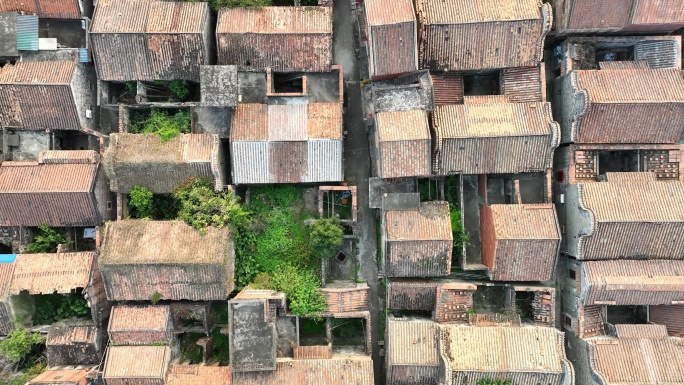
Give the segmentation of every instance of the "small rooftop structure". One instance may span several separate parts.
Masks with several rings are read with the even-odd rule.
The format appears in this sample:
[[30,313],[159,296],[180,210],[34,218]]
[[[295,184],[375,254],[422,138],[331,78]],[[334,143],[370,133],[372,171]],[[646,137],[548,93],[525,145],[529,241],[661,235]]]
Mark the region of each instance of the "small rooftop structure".
[[[38,162],[3,162],[0,166],[0,226],[38,226],[45,225],[57,227],[83,227],[100,225],[112,215],[111,199],[105,176],[98,163],[99,156],[93,151],[47,151],[42,153]],[[70,199],[64,199],[67,194]]]
[[434,201],[436,202],[421,202],[418,209],[390,211],[383,212],[382,235],[382,250],[385,263],[385,272],[388,277],[419,277],[444,276],[450,274],[452,257],[453,237],[448,202]]
[[430,130],[426,111],[420,109],[385,112],[380,112],[375,115],[376,122],[375,139],[377,146],[377,175],[382,178],[395,178],[421,176],[429,176],[431,172],[431,154],[432,150]]
[[92,91],[96,81],[95,74],[91,68],[82,63],[63,61],[20,61],[15,64],[0,68],[0,126],[6,126],[32,130],[71,130],[94,129],[95,125],[92,118],[91,106],[95,104],[96,93]]
[[136,383],[141,383],[152,385],[165,385],[165,381],[171,358],[171,349],[167,346],[109,346],[105,360],[103,373],[102,377],[107,385],[126,385]]
[[50,367],[58,366],[81,365],[91,364],[96,365],[100,363],[102,355],[101,356],[102,343],[99,333],[99,331],[91,321],[90,322],[66,323],[53,324],[48,333],[46,340],[46,354],[48,363]]
[[491,279],[499,281],[552,281],[557,259],[561,236],[557,215],[553,204],[495,204],[488,206],[480,206],[481,240],[482,263],[488,267]]
[[339,103],[309,103],[305,99],[292,97],[286,104],[257,104],[247,103],[238,105],[233,115],[233,123],[231,133],[231,160],[233,183],[238,184],[290,183],[303,183],[334,182],[343,180],[343,163],[342,111]]
[[87,385],[87,379],[88,369],[50,369],[40,374],[27,383],[31,385]]
[[240,71],[259,71],[269,67],[275,72],[329,72],[332,65],[332,7],[307,6],[303,7],[282,7],[243,8],[223,8],[219,11],[216,31],[218,50],[218,65],[236,65]]
[[83,10],[86,2],[82,0],[33,0],[29,1],[15,0],[5,0],[0,3],[0,12],[16,12],[22,15],[35,15],[42,19],[81,19],[83,15]]
[[199,384],[208,385],[232,385],[230,366],[211,366],[203,365],[181,364],[172,364],[169,369],[166,381],[166,385],[195,385]]
[[580,260],[635,259],[684,259],[684,181],[659,181],[609,182],[583,183],[569,187],[565,193],[566,229],[566,253]]
[[678,0],[606,0],[599,3],[588,0],[569,0],[564,2],[554,1],[556,23],[554,28],[561,34],[569,33],[626,32],[671,32],[684,27],[684,1]]
[[365,7],[369,56],[370,75],[374,78],[379,78],[411,72],[418,70],[418,49],[416,16],[412,0],[368,0],[363,3]]
[[270,371],[232,372],[232,380],[234,384],[251,385],[279,385],[283,384],[306,385],[310,384],[325,385],[374,385],[373,362],[370,356],[356,355],[334,355],[329,359],[309,359],[295,360],[287,358],[278,359],[275,370]]
[[218,134],[182,134],[165,142],[156,134],[141,134],[115,133],[110,135],[110,141],[103,158],[104,167],[110,180],[110,187],[113,192],[126,193],[136,186],[142,186],[157,194],[170,194],[179,186],[193,178],[213,179],[215,191],[222,191],[225,184],[225,176],[222,146]]
[[466,97],[465,104],[437,106],[432,116],[436,144],[434,172],[440,175],[447,175],[456,173],[471,174],[496,174],[541,171],[551,168],[554,150],[558,145],[560,138],[560,128],[553,118],[550,104],[541,102],[517,103],[509,103],[506,96],[478,97]]
[[110,342],[119,345],[138,345],[165,344],[170,342],[174,338],[173,331],[173,324],[170,307],[166,305],[131,306],[127,305],[117,305],[112,308],[109,321],[108,332]]
[[123,220],[107,224],[99,260],[99,264],[108,298],[114,301],[149,301],[153,293],[159,293],[161,300],[191,300],[198,301],[225,300],[233,289],[234,253],[231,235],[229,229],[206,228],[204,234],[181,221]]
[[617,336],[612,338],[607,337],[593,338],[586,340],[589,344],[588,354],[591,374],[594,378],[598,378],[601,385],[635,384],[665,384],[680,385],[684,384],[684,340],[680,338],[667,337],[667,332],[663,325],[616,325]]
[[235,107],[238,102],[238,97],[239,91],[237,66],[227,65],[217,66],[219,65],[202,65],[200,71],[201,105],[213,107]]
[[426,68],[432,71],[474,71],[518,67],[535,66],[541,61],[544,39],[551,28],[552,20],[551,5],[537,0],[519,0],[509,4],[503,4],[495,0],[478,1],[466,0],[419,0],[416,4],[418,21],[421,26],[419,58],[421,68]]
[[210,13],[208,3],[202,2],[173,2],[149,0],[98,0],[94,14],[90,34],[95,62],[99,79],[107,81],[184,80],[200,81],[200,65],[209,64],[213,53],[209,43],[211,35],[210,26]]
[[[664,69],[634,68],[630,69],[578,70],[561,77],[557,86],[563,90],[561,100],[557,103],[561,111],[559,120],[563,128],[563,142],[573,142],[583,144],[591,143],[670,144],[679,142],[684,136],[684,78],[680,70],[672,68]],[[631,126],[629,130],[621,129],[627,124]]]

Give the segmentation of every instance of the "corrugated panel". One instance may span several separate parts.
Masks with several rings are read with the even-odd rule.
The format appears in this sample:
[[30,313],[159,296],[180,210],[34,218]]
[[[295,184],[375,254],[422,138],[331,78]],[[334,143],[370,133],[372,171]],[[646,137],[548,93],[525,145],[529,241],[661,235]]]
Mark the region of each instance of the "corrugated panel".
[[[660,41],[643,41],[637,43],[634,50],[635,60],[646,61],[649,68],[676,68],[678,64],[678,60],[680,53],[679,45],[677,41],[673,40],[664,40]],[[682,3],[682,7],[684,7],[684,3]]]
[[502,94],[508,96],[510,101],[515,103],[534,102],[543,102],[542,93],[542,89],[541,66],[531,67],[507,68],[501,70],[500,84]]
[[126,384],[130,383],[150,385],[164,385],[164,382],[171,357],[171,349],[167,346],[109,346],[106,359],[104,366],[103,378],[106,384]]
[[171,317],[170,307],[162,305],[156,306],[131,306],[119,305],[112,308],[109,321],[108,330],[110,341],[118,345],[147,345],[155,343],[162,343],[169,342],[169,332],[173,328]]
[[324,296],[328,305],[328,312],[335,314],[336,313],[368,311],[370,311],[369,295],[370,291],[369,287],[366,285],[364,286],[358,286],[355,288],[346,289],[328,288],[322,288],[321,292]]
[[411,0],[366,0],[364,3],[367,16],[367,22],[369,26],[375,26],[400,23],[405,22],[411,22],[415,23],[416,19],[413,3]]
[[387,283],[388,296],[387,294],[387,308],[396,310],[432,311],[435,307],[437,283],[430,281],[413,281],[391,280]]
[[268,139],[272,141],[305,141],[307,138],[307,104],[286,104],[284,105],[268,105]]
[[68,294],[79,288],[86,288],[91,279],[94,259],[94,252],[80,252],[76,253],[38,254],[17,254],[10,292],[15,295],[25,290],[30,294],[51,294],[55,292],[62,294]]
[[665,338],[669,335],[665,325],[649,324],[616,324],[615,326],[618,339],[619,338],[637,338],[658,339]]
[[448,202],[438,201],[431,202],[421,202],[419,210],[386,211],[384,215],[384,227],[387,233],[387,241],[409,241],[432,240],[444,240],[451,241],[453,238],[450,219]]
[[30,51],[37,51],[38,49],[39,28],[37,16],[21,15],[16,15],[17,41],[17,49],[21,51],[23,50]]
[[[411,72],[417,70],[418,66],[416,53],[418,48],[416,40],[416,25],[415,21],[385,25],[371,26],[369,35],[371,75],[376,76],[399,74]],[[386,9],[396,9],[393,5]]]
[[669,305],[674,301],[684,301],[684,261],[627,260],[618,260],[614,261],[586,261],[581,264],[581,297],[584,305],[609,302],[619,305]]
[[166,385],[195,385],[199,384],[208,385],[232,385],[230,367],[226,366],[215,366],[180,364],[172,364],[169,369],[168,375],[166,381]]
[[439,366],[437,343],[437,326],[432,320],[405,319],[390,318],[387,322],[387,362],[389,368],[399,365],[430,366]]
[[567,27],[568,30],[588,31],[616,31],[621,29],[628,24],[634,0],[604,0],[600,1],[586,0],[573,0],[571,9],[568,14]]
[[196,3],[156,1],[150,4],[147,19],[145,33],[194,33],[199,34],[204,31],[209,15],[209,7],[208,3],[200,2]]
[[231,33],[240,34],[325,34],[332,35],[332,7],[324,7],[308,6],[310,7],[263,7],[258,9],[254,8],[222,8],[218,14],[217,34]]
[[293,141],[289,142],[269,142],[269,162],[268,169],[270,173],[274,178],[274,183],[301,183],[305,178],[308,171],[308,143],[305,141],[296,142]]
[[462,104],[464,101],[464,90],[463,77],[460,73],[446,72],[445,73],[435,74],[430,74],[433,87],[434,102],[435,106],[439,106],[451,104]]
[[684,337],[684,305],[679,305],[675,306],[649,306],[649,321],[666,326],[668,334],[672,336]]
[[589,94],[589,100],[593,103],[654,103],[661,102],[680,103],[684,102],[684,78],[677,69],[636,69],[615,71],[605,70],[584,70],[576,71],[576,83],[577,89],[585,89]]
[[451,265],[453,242],[449,240],[426,240],[422,241],[389,241],[385,249],[386,269],[386,275],[389,277],[432,277],[445,276],[449,274],[451,269]]
[[332,33],[290,34],[279,34],[227,33],[219,32],[217,36],[218,44],[218,65],[236,65],[239,71],[263,71],[267,66],[276,72],[329,72],[332,64]]
[[466,327],[454,325],[442,326],[442,342],[440,346],[442,355],[450,358],[450,365],[455,377],[457,372],[504,372],[508,375],[517,375],[521,377],[514,383],[529,384],[528,376],[543,373],[550,377],[543,383],[561,384],[563,371],[561,360],[565,358],[564,348],[562,342],[562,335],[556,328],[538,327]]
[[232,167],[233,183],[238,184],[256,184],[273,183],[272,177],[269,168],[269,156],[270,154],[268,142],[246,142],[231,141],[231,163]]
[[242,372],[233,372],[232,377],[233,384],[250,385],[279,385],[283,384],[302,385],[316,384],[321,385],[374,385],[373,362],[369,356],[348,356],[344,358],[333,356],[333,359],[314,359],[300,360],[282,359],[278,360],[276,370],[270,371]]
[[684,346],[675,339],[625,339],[619,338],[613,343],[604,344],[596,343],[592,344],[590,352],[591,371],[600,373],[610,384],[673,384],[680,385],[684,376]]
[[344,179],[343,172],[343,140],[309,140],[307,143],[307,169],[305,177],[302,178],[301,182],[309,183],[332,182],[340,182]]

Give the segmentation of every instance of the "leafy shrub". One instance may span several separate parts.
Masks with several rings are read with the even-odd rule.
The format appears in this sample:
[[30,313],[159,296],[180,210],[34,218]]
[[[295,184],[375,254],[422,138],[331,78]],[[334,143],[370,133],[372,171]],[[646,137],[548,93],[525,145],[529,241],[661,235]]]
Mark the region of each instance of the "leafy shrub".
[[10,362],[18,363],[27,358],[37,347],[37,345],[44,343],[44,339],[39,333],[30,333],[27,329],[20,327],[15,327],[8,335],[6,339],[0,342],[0,354],[4,355]]
[[156,291],[151,295],[150,300],[153,305],[155,305],[159,302],[161,298],[161,294],[158,292]]
[[317,220],[311,225],[310,244],[311,248],[316,251],[316,254],[320,257],[325,257],[330,258],[339,248],[342,244],[343,240],[344,230],[337,218],[322,218]]
[[153,193],[145,187],[135,186],[129,192],[129,205],[132,209],[131,215],[136,218],[149,218],[154,214],[153,199]]
[[71,242],[66,239],[65,231],[59,229],[53,228],[44,225],[39,227],[38,231],[36,233],[32,242],[25,251],[27,253],[55,253],[59,244],[67,244]]
[[180,101],[186,101],[188,98],[190,94],[190,90],[185,86],[181,80],[172,80],[169,85],[169,89],[175,94]]
[[285,293],[290,303],[290,310],[294,315],[299,316],[318,318],[318,313],[327,310],[327,304],[324,297],[319,291],[321,285],[320,281],[314,274],[309,271],[297,269],[290,265],[286,265],[271,275],[272,290],[280,291]]
[[48,325],[61,320],[74,317],[87,317],[90,313],[90,309],[86,300],[81,295],[72,295],[51,294],[47,295],[35,295],[35,304],[36,310],[33,316],[33,325]]
[[468,235],[463,226],[462,221],[462,212],[452,205],[450,205],[450,214],[452,230],[453,233],[454,247],[457,250],[462,250],[463,244],[468,242]]
[[512,385],[512,384],[511,380],[506,379],[506,380],[499,379],[495,379],[483,378],[485,379],[480,379],[477,383],[477,385]]
[[153,133],[159,135],[163,143],[177,136],[181,133],[190,133],[190,111],[180,111],[170,116],[169,111],[161,110],[154,110],[149,115],[145,112],[135,112],[132,114],[130,131],[133,133]]

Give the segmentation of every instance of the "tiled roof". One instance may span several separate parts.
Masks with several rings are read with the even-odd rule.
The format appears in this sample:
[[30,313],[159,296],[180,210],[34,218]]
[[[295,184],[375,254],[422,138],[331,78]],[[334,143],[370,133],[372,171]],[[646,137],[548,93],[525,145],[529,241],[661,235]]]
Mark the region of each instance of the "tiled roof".
[[283,72],[296,71],[327,72],[332,64],[332,7],[264,7],[259,9],[249,8],[222,8],[219,12],[217,25],[218,65],[237,65],[239,70],[247,71],[254,70],[262,70],[267,67]]
[[352,288],[335,288],[325,287],[320,290],[324,296],[328,305],[327,311],[334,314],[338,313],[366,311],[370,310],[370,299],[369,301],[370,288],[364,284],[360,284]]
[[387,285],[387,308],[395,310],[410,310],[431,311],[435,309],[436,299],[436,288],[439,283],[428,280],[413,281],[415,280],[388,280]]
[[653,324],[617,324],[615,325],[617,337],[621,338],[643,338],[654,339],[667,338],[668,334],[668,330],[665,325]]
[[606,340],[600,339],[590,341],[590,363],[592,372],[599,374],[604,378],[607,385],[637,384],[663,384],[680,385],[684,384],[684,345],[680,339],[670,338],[657,339],[639,338],[618,338]]
[[205,26],[205,21],[209,14],[209,9],[205,3],[181,2],[155,1],[150,4],[145,33],[169,33],[173,34],[180,33],[198,33],[202,32]]
[[504,3],[494,0],[479,1],[461,0],[438,1],[434,0],[419,0],[417,4],[418,19],[422,27],[420,52],[421,68],[428,68],[433,71],[448,70],[456,71],[465,70],[478,70],[513,67],[536,66],[541,59],[543,40],[551,25],[551,8],[549,4],[542,5],[540,0],[524,0]]
[[95,345],[97,340],[97,328],[93,325],[88,326],[84,325],[67,325],[55,324],[50,327],[46,340],[46,346],[62,346],[67,345],[90,344]]
[[551,166],[553,151],[560,141],[560,130],[558,124],[554,122],[549,104],[540,102],[524,103],[503,103],[496,101],[491,103],[469,103],[458,105],[445,105],[436,107],[432,117],[433,126],[436,131],[438,174],[447,174],[461,172],[468,174],[497,173],[517,173],[532,170],[543,170]]
[[62,294],[68,294],[77,288],[86,288],[90,282],[95,256],[95,252],[76,252],[72,253],[40,254],[19,254],[16,258],[11,287],[11,294],[18,294],[25,289],[30,294],[51,294],[55,292]]
[[395,0],[391,1],[385,0],[368,0],[364,2],[367,18],[367,22],[369,26],[376,26],[407,22],[415,22],[416,17],[412,0]]
[[11,292],[11,287],[13,274],[15,263],[0,263],[0,300],[7,298]]
[[59,61],[25,61],[18,62],[14,65],[8,65],[0,68],[0,85],[6,84],[43,85],[66,85],[70,84],[75,68],[79,64],[75,62]]
[[684,1],[680,0],[635,0],[630,22],[631,26],[641,26],[646,27],[650,30],[655,31],[661,30],[668,31],[677,29],[684,25]]
[[385,216],[387,232],[387,236],[386,240],[391,242],[398,241],[445,240],[453,240],[448,202],[436,202],[421,202],[419,210],[389,211],[385,212]]
[[31,385],[86,385],[86,377],[89,370],[83,369],[56,369],[54,370],[48,370],[42,373],[27,383]]
[[624,182],[631,183],[656,182],[656,174],[652,172],[606,172],[606,178],[608,182],[615,183]]
[[242,103],[238,105],[234,115],[231,136],[231,141],[301,141],[311,139],[327,139],[338,140],[342,138],[341,125],[342,121],[340,105],[336,103],[316,103],[277,105],[255,104]]
[[46,18],[65,19],[80,19],[82,16],[79,6],[78,1],[74,0],[3,0],[0,4],[0,12],[16,12],[20,14],[35,15],[42,19]]
[[0,224],[4,226],[39,226],[45,224],[58,227],[79,226],[91,226],[101,224],[103,220],[98,208],[103,202],[98,203],[93,195],[97,179],[100,175],[97,164],[40,164],[33,162],[5,162],[0,167]]
[[374,385],[373,362],[369,356],[354,356],[350,355],[338,356],[333,355],[333,359],[308,359],[302,360],[278,359],[276,371],[236,372],[232,373],[232,383],[243,385],[279,385],[283,384],[302,385],[308,385],[312,384],[321,385]]
[[55,164],[75,163],[79,164],[98,163],[100,159],[99,153],[92,150],[71,150],[67,151],[63,150],[48,150],[40,153],[38,159],[38,163],[57,163]]
[[579,89],[586,89],[589,94],[590,101],[594,103],[611,103],[680,102],[684,102],[684,78],[677,69],[634,69],[632,70],[577,70],[577,85]]
[[500,83],[500,87],[502,94],[508,96],[510,101],[515,103],[534,102],[540,102],[544,101],[545,90],[543,89],[545,84],[542,79],[543,75],[541,71],[541,65],[538,66],[526,67],[506,68],[501,70]]
[[391,316],[387,322],[387,335],[388,340],[387,345],[388,365],[408,365],[435,366],[439,365],[437,343],[437,325],[432,320],[395,318]]
[[231,385],[231,371],[229,366],[212,366],[202,365],[180,364],[172,364],[169,369],[165,384],[168,385]]
[[563,373],[562,361],[565,357],[561,332],[554,328],[546,327],[480,327],[450,325],[441,327],[442,333],[442,340],[441,349],[444,355],[450,359],[451,370],[455,372],[468,371],[493,372],[520,372]]
[[497,239],[550,239],[559,240],[560,236],[558,228],[558,223],[553,204],[496,204],[490,206],[494,216],[494,227]]
[[568,11],[567,20],[561,20],[557,23],[565,25],[568,30],[611,30],[615,31],[623,28],[628,24],[631,10],[634,0],[609,0],[597,2],[590,0],[574,0],[572,5],[572,10]]
[[377,127],[381,141],[400,141],[430,139],[430,134],[428,126],[427,115],[425,110],[418,109],[414,110],[406,110],[382,112],[377,113],[376,117],[377,121]]
[[110,135],[110,141],[104,156],[103,162],[110,181],[112,191],[125,193],[129,191],[135,186],[141,186],[159,194],[167,194],[172,192],[180,185],[193,178],[208,179],[214,180],[216,189],[221,190],[224,185],[220,146],[220,141],[218,135],[205,134],[184,134],[162,143],[161,136],[154,134],[139,134],[115,133]]
[[447,72],[441,73],[430,73],[430,77],[433,85],[433,92],[434,104],[437,106],[453,104],[461,104],[464,100],[464,84],[463,75],[459,73]]
[[109,223],[106,228],[99,263],[109,300],[148,300],[153,293],[157,292],[161,294],[161,299],[224,300],[233,289],[234,254],[232,240],[229,229],[206,228],[204,234],[181,221],[125,220]]
[[380,112],[376,114],[376,126],[379,139],[378,156],[380,163],[378,171],[378,175],[383,178],[407,177],[416,176],[425,176],[431,174],[431,139],[426,112],[422,110],[399,110],[401,111]]
[[146,345],[154,343],[161,343],[168,342],[168,331],[172,328],[171,319],[170,307],[164,305],[142,306],[136,306],[119,305],[112,307],[109,321],[108,330],[111,341],[119,345]]
[[156,0],[99,0],[93,16],[93,22],[91,25],[91,33],[143,33],[146,28],[150,5]]
[[126,379],[132,382],[136,379],[148,379],[152,381],[156,379],[165,379],[171,357],[171,349],[167,346],[109,346],[104,366],[103,378],[107,384],[108,380],[122,379]]
[[586,261],[581,264],[581,296],[585,305],[589,305],[606,302],[613,302],[617,305],[670,305],[674,301],[684,301],[684,261],[656,260],[612,260],[608,261]]

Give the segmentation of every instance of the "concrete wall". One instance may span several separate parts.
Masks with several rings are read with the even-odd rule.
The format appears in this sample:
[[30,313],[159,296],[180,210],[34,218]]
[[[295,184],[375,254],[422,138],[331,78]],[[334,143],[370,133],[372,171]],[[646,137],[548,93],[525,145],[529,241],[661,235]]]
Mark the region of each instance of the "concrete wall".
[[[80,64],[76,66],[76,68],[71,83],[71,88],[79,120],[81,127],[93,130],[97,121],[96,111],[97,99],[97,95],[96,91],[97,81],[94,68]],[[86,109],[91,111],[91,118],[86,118]]]
[[572,85],[572,74],[568,74],[556,79],[554,86],[552,102],[554,120],[560,124],[561,128],[561,143],[568,143],[572,142],[571,132],[573,123],[579,110],[580,111],[584,103],[575,95]]
[[[566,244],[561,246],[561,252],[571,256],[578,257],[580,241],[582,237],[590,233],[592,224],[592,218],[590,212],[582,209],[579,207],[578,185],[573,185],[566,188],[564,194],[564,203],[556,203],[559,207],[558,212],[565,211],[564,223],[560,224],[565,226],[565,234]],[[559,202],[560,195],[556,200]]]

